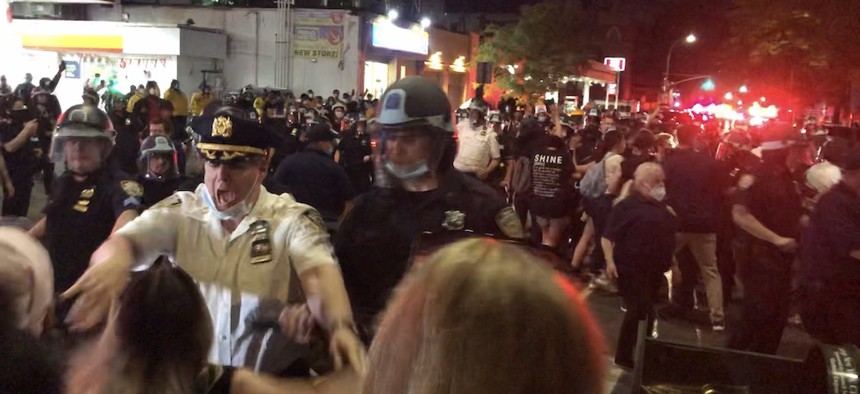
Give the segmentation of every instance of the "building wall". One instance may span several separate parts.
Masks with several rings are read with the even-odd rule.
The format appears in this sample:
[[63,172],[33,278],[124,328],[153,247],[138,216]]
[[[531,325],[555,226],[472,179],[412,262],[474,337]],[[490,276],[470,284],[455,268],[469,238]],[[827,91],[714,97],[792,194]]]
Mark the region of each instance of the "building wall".
[[276,36],[279,18],[275,9],[220,9],[184,7],[123,6],[117,5],[112,7],[89,6],[89,19],[119,21],[124,13],[128,13],[130,22],[139,23],[184,24],[192,18],[195,26],[221,30],[228,34],[228,44],[221,77],[225,90],[236,90],[248,84],[263,87],[273,87],[290,88],[299,92],[311,89],[321,94],[328,94],[335,89],[347,92],[358,87],[358,17],[346,14],[344,21],[344,40],[343,61],[333,60],[295,58],[291,60],[292,69],[290,86],[275,86]]

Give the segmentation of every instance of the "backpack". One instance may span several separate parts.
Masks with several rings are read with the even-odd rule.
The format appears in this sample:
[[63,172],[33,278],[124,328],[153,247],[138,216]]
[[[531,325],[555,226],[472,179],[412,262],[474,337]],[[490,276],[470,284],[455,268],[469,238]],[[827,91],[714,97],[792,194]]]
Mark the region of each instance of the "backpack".
[[528,156],[520,156],[515,162],[510,184],[511,189],[516,193],[525,193],[531,188],[531,163]]
[[584,197],[591,198],[598,198],[606,192],[608,186],[605,180],[605,163],[607,159],[615,155],[615,154],[610,153],[589,169],[588,170],[579,183],[579,191]]

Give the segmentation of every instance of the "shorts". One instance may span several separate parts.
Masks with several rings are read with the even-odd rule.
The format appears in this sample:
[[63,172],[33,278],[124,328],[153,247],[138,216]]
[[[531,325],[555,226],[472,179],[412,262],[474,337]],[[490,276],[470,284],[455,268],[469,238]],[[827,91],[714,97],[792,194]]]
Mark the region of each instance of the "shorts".
[[573,201],[565,196],[565,197],[546,198],[534,197],[530,200],[529,208],[532,215],[543,218],[553,219],[568,218],[571,216]]

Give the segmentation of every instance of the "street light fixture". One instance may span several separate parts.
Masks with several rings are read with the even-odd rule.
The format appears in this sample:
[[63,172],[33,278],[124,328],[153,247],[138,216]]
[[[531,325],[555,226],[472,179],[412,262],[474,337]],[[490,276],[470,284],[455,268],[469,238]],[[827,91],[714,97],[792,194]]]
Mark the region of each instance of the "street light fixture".
[[687,36],[679,39],[674,42],[670,47],[667,55],[666,62],[666,67],[664,75],[663,88],[664,86],[664,92],[668,92],[669,88],[669,79],[670,65],[672,53],[675,47],[679,44],[683,42],[690,44],[694,43],[698,37],[691,33]]
[[425,17],[421,19],[420,24],[423,29],[426,29],[430,27],[431,25],[431,20],[427,17]]
[[727,92],[724,96],[725,99],[728,100],[732,100],[733,98],[733,94],[731,92]]
[[388,12],[388,19],[391,21],[395,21],[398,17],[399,16],[398,11],[393,9]]
[[739,89],[739,92],[742,93],[747,93],[748,91],[748,89],[746,85],[742,85]]

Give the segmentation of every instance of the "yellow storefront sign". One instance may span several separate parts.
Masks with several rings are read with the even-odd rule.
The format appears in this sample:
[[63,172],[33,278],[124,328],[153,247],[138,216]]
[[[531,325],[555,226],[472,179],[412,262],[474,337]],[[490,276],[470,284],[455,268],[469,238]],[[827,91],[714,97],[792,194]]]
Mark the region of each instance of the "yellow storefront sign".
[[123,37],[120,35],[86,35],[64,34],[60,35],[38,34],[24,34],[22,37],[22,44],[24,48],[43,50],[70,50],[123,53]]

